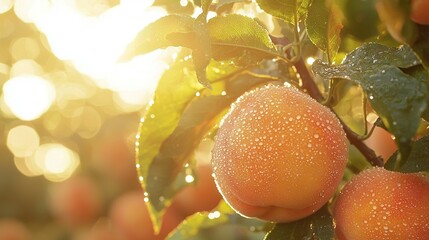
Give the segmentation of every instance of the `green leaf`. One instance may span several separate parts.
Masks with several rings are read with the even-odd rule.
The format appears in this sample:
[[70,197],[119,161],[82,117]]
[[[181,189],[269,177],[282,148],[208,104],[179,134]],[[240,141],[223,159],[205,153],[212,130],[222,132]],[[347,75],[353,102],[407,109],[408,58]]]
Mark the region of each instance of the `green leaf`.
[[335,85],[333,96],[334,104],[333,109],[340,119],[352,130],[360,135],[364,135],[365,131],[366,117],[364,113],[363,98],[364,96],[361,88],[355,83],[344,79],[340,79]]
[[[212,18],[207,24],[205,20],[207,12],[203,12],[197,19],[183,15],[170,15],[162,18],[149,25],[139,33],[134,42],[136,49],[129,48],[125,56],[129,58],[137,54],[143,54],[154,50],[158,48],[165,48],[169,46],[182,46],[192,49],[192,56],[198,81],[206,87],[211,87],[206,76],[206,69],[212,58],[219,60],[229,60],[233,59],[237,65],[252,65],[264,59],[277,58],[284,57],[278,53],[266,30],[254,20],[248,17],[233,14],[225,16],[220,16]],[[211,1],[204,1],[206,8]]]
[[[169,68],[164,74],[160,80],[154,98],[153,103],[148,107],[147,111],[140,124],[137,142],[137,169],[139,177],[142,182],[142,186],[146,191],[150,182],[148,178],[149,172],[154,159],[157,156],[162,144],[173,132],[177,126],[181,117],[182,113],[189,102],[194,98],[195,94],[202,87],[197,85],[194,74],[192,74],[192,63],[189,61],[178,61]],[[149,206],[153,219],[155,229],[159,228],[161,214],[163,214],[160,208],[155,209],[151,202]]]
[[334,239],[334,224],[333,219],[326,206],[326,205],[315,213],[301,220],[289,223],[277,223],[274,227],[266,236],[264,240],[272,240],[295,239],[312,239],[325,240]]
[[260,25],[254,20],[248,17],[234,14],[223,16],[218,16],[209,20],[208,25],[212,47],[212,51],[214,59],[234,59],[239,61],[242,59],[250,58],[248,64],[253,64],[257,61],[267,58],[271,58],[282,57],[277,51],[269,36],[269,33]]
[[[297,23],[300,17],[305,15],[307,13],[308,7],[311,1],[312,0],[257,0],[258,5],[266,12],[271,15],[282,19],[288,22],[293,24]],[[298,19],[294,19],[297,15]]]
[[343,17],[339,7],[335,5],[334,1],[326,0],[316,0],[312,2],[312,3],[308,11],[308,15],[306,21],[306,27],[308,35],[310,39],[315,45],[326,53],[328,58],[328,62],[333,62],[340,46],[341,40],[340,34],[343,27],[342,21]]
[[206,68],[210,62],[212,56],[211,41],[209,31],[207,27],[207,17],[208,13],[212,0],[201,0],[202,13],[197,17],[195,26],[196,38],[195,44],[192,48],[194,52],[192,54],[195,66],[197,78],[200,83],[209,88],[211,87],[207,79],[206,72]]
[[353,51],[346,56],[341,65],[328,65],[317,60],[313,65],[313,71],[327,80],[333,78],[341,78],[350,80],[356,82],[361,86],[373,108],[381,118],[385,126],[396,138],[401,153],[401,157],[406,159],[409,153],[411,145],[411,139],[415,134],[419,126],[420,118],[427,107],[428,97],[428,90],[426,84],[422,79],[416,78],[417,74],[407,74],[407,69],[414,69],[421,64],[420,60],[409,46],[404,45],[397,48],[393,48],[374,43],[368,43]]
[[204,19],[205,21],[210,7],[210,4],[211,6],[213,0],[201,0],[201,4],[200,7],[201,7],[203,11],[202,13],[204,17]]
[[219,205],[211,212],[199,212],[189,217],[178,226],[174,231],[170,233],[167,239],[170,240],[184,240],[182,239],[193,240],[218,239],[221,237],[225,240],[246,239],[250,239],[244,236],[257,235],[263,236],[263,231],[258,232],[254,230],[264,229],[268,223],[258,220],[245,218],[240,216],[223,201],[221,201]]
[[147,53],[157,49],[165,48],[171,46],[179,46],[176,42],[172,42],[167,36],[173,33],[187,33],[195,31],[195,19],[189,16],[185,15],[169,15],[159,19],[145,27],[136,37],[132,44],[127,48],[126,52],[121,59],[127,60],[137,55]]
[[149,200],[159,212],[165,207],[165,199],[171,199],[177,189],[173,188],[176,177],[185,164],[192,156],[194,151],[207,132],[212,129],[219,119],[218,115],[230,105],[233,100],[228,96],[223,96],[210,96],[200,97],[191,101],[184,111],[178,124],[173,132],[162,144],[158,154],[154,159],[149,169],[146,189],[149,194]]
[[429,136],[425,136],[414,143],[408,159],[401,165],[399,169],[395,168],[397,165],[397,160],[396,153],[391,157],[390,157],[385,166],[386,169],[391,170],[407,173],[421,172],[426,171],[424,172],[429,172]]

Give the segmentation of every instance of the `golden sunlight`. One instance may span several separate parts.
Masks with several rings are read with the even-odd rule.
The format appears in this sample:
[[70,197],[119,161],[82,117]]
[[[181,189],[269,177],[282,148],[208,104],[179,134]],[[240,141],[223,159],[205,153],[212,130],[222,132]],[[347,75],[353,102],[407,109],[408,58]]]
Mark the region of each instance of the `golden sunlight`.
[[30,121],[38,118],[48,110],[55,98],[55,90],[52,84],[43,78],[36,76],[29,75],[27,76],[19,76],[8,80],[3,86],[3,94],[4,100],[7,106],[15,116],[22,120]]
[[141,56],[123,64],[117,62],[129,44],[143,27],[166,14],[165,9],[157,7],[150,7],[153,1],[129,0],[121,1],[119,5],[106,10],[96,16],[88,15],[79,8],[78,1],[50,1],[44,0],[38,1],[37,8],[33,8],[33,4],[25,0],[18,0],[15,4],[15,12],[24,21],[34,23],[40,31],[45,34],[52,52],[61,60],[71,62],[76,69],[82,73],[89,76],[99,87],[108,89],[117,92],[121,104],[141,107],[149,100],[156,84],[165,68],[171,52],[159,51]]

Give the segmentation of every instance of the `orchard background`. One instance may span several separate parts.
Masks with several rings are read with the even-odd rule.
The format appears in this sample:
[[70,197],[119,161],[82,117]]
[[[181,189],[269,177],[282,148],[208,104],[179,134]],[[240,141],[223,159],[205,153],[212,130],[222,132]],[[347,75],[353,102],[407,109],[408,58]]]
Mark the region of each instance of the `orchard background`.
[[[429,169],[428,122],[429,2],[424,0],[255,0],[151,0],[39,0],[1,0],[0,5],[0,189],[0,240],[25,239],[122,240],[165,239],[336,239],[333,207],[341,188],[363,171],[378,166],[395,172],[428,174]],[[338,116],[348,140],[348,157],[346,169],[335,194],[320,210],[296,221],[278,223],[243,217],[230,208],[218,192],[212,176],[211,153],[221,121],[234,102],[247,91],[269,85],[290,85],[329,108]],[[429,218],[422,216],[427,231]],[[375,183],[369,183],[363,189],[371,189]]]

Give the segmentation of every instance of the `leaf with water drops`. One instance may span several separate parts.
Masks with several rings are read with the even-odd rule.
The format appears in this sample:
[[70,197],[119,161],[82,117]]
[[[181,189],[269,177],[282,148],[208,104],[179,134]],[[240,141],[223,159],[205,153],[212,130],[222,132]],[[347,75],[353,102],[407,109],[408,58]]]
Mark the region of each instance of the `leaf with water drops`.
[[414,143],[409,156],[406,162],[398,168],[394,168],[397,166],[397,152],[391,157],[390,157],[385,166],[386,169],[393,170],[406,173],[421,172],[426,171],[424,172],[429,172],[429,136],[425,136]]
[[211,212],[200,212],[190,216],[177,227],[174,231],[170,233],[167,239],[170,240],[179,240],[188,239],[190,240],[219,239],[215,236],[236,236],[230,239],[261,239],[265,234],[263,231],[268,223],[258,220],[245,218],[240,216],[223,201],[221,201],[219,205]]
[[229,96],[216,95],[200,97],[192,100],[183,112],[177,125],[173,132],[164,141],[150,166],[147,178],[147,184],[146,189],[149,193],[149,199],[156,209],[161,211],[165,206],[165,202],[159,199],[171,198],[174,194],[176,189],[173,189],[175,179],[179,172],[190,158],[200,142],[209,130],[211,130],[218,121],[218,115],[229,106],[232,100]]
[[327,240],[334,239],[334,224],[333,219],[331,215],[328,210],[326,205],[315,213],[303,219],[289,223],[277,223],[274,227],[266,236],[263,240],[272,240],[295,239],[310,239]]
[[333,61],[336,55],[339,48],[341,42],[341,38],[340,34],[343,27],[342,21],[343,17],[341,11],[334,1],[317,0],[313,1],[309,8],[307,17],[305,25],[306,25],[307,33],[310,39],[315,45],[326,53],[329,61]]
[[411,139],[415,134],[419,126],[421,116],[427,107],[428,99],[428,89],[426,85],[425,79],[418,77],[417,73],[409,73],[409,69],[421,69],[415,71],[425,71],[421,66],[421,61],[409,46],[405,45],[395,48],[389,47],[375,43],[367,43],[348,54],[340,65],[330,65],[323,63],[319,60],[313,64],[313,71],[325,79],[340,78],[351,80],[359,84],[367,96],[372,107],[381,118],[385,126],[396,138],[401,153],[401,157],[406,159],[411,148]]
[[306,15],[310,1],[311,0],[257,0],[258,5],[266,12],[274,16],[282,19],[290,23],[295,24],[300,19],[295,19],[295,15],[299,18]]
[[[154,158],[157,156],[162,144],[174,131],[188,102],[194,98],[195,94],[202,87],[195,82],[196,77],[192,72],[192,62],[189,60],[185,61],[179,61],[174,64],[167,70],[159,81],[157,89],[155,93],[153,102],[149,105],[145,115],[142,119],[139,129],[138,138],[136,142],[137,158],[137,170],[143,189],[147,190],[149,184],[151,184],[148,178],[149,172]],[[159,227],[159,220],[162,214],[162,208],[155,208],[151,200],[149,206],[150,211],[156,221],[154,225],[155,228]]]

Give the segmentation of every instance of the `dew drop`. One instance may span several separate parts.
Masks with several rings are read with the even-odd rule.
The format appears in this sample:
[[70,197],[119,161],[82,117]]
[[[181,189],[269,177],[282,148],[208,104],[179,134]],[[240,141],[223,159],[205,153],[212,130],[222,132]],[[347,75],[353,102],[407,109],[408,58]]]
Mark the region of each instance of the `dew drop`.
[[220,212],[218,211],[213,211],[215,212],[211,212],[208,214],[208,218],[212,220],[220,217]]
[[191,175],[186,175],[185,180],[187,183],[191,183],[194,182],[194,177]]
[[317,138],[315,139],[319,138],[319,135],[318,134],[314,134],[314,138]]

